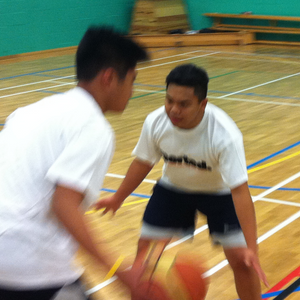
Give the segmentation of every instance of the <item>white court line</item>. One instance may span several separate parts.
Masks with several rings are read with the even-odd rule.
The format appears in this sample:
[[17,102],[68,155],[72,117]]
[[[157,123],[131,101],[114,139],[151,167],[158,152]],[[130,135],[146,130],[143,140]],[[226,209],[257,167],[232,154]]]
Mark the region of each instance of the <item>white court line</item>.
[[280,230],[288,225],[294,221],[298,218],[300,217],[300,211],[299,211],[293,215],[286,220],[276,226],[260,237],[258,239],[258,243],[260,243],[268,238]]
[[196,58],[209,56],[220,53],[218,52],[212,52],[214,53],[204,54],[202,55],[189,57],[184,59],[176,60],[169,62],[164,63],[156,65],[143,67],[141,68],[136,69],[138,70],[142,70],[151,68],[161,66],[170,64],[183,61],[190,60]]
[[165,250],[168,250],[188,240],[192,238],[193,238],[193,236],[198,234],[202,232],[207,229],[208,229],[208,225],[204,225],[199,228],[198,228],[194,231],[194,235],[188,235],[172,243],[167,246],[166,246]]
[[[300,62],[292,61],[277,61],[279,60],[274,61],[274,60],[263,59],[257,58],[259,59],[243,58],[232,57],[228,57],[220,56],[222,57],[217,56],[216,59],[222,59],[233,60],[248,61],[258,62],[273,63],[279,63],[290,64],[294,64],[299,65],[300,63]],[[220,53],[221,55],[221,52]]]
[[[300,63],[299,61],[292,61],[282,60],[278,60],[278,57],[281,58],[285,58],[287,57],[281,56],[275,56],[276,60],[275,61],[273,56],[262,55],[258,55],[250,53],[241,52],[230,52],[218,51],[220,55],[221,53],[223,56],[219,57],[217,55],[216,59],[222,59],[235,60],[250,61],[259,62],[274,63],[278,63],[295,64],[299,65]],[[242,58],[237,58],[236,55],[240,55],[256,57],[267,57],[264,59],[260,58],[256,59]],[[198,52],[211,52],[213,51],[198,50]],[[224,53],[225,54],[233,56],[231,57],[224,57]],[[292,58],[297,59],[296,57],[288,57],[288,58]],[[186,54],[189,55],[189,53]],[[269,59],[266,58],[270,57],[269,58]]]
[[[195,51],[193,51],[179,54],[175,55],[168,56],[160,58],[152,59],[148,62],[150,62],[157,61],[171,58],[180,56],[189,55],[193,53],[201,52],[198,50]],[[209,51],[212,52],[214,51]]]
[[[279,61],[278,58],[285,59],[294,59],[298,60],[298,57],[294,56],[281,55],[267,54],[261,54],[245,52],[235,52],[221,51],[217,51],[221,54],[236,55],[240,55],[258,57],[263,57],[270,58],[270,60],[266,60],[266,61],[275,62],[285,62],[285,61]],[[206,53],[208,52],[212,52],[212,50],[197,50],[198,52],[202,52]],[[276,58],[276,61],[272,59]],[[291,61],[287,61],[286,62],[290,62]]]
[[[255,100],[248,99],[232,98],[226,98],[227,101],[249,102],[254,103],[259,103],[263,104],[274,105],[291,106],[300,107],[300,104],[296,103],[290,103],[273,101]],[[141,89],[136,88],[133,90],[140,92],[144,92],[156,94],[157,93],[165,94],[165,91],[157,91],[153,90]],[[216,99],[220,100],[224,98],[221,96],[212,96],[208,95],[208,98],[211,99]],[[290,99],[288,100],[292,100],[294,99]]]
[[0,95],[0,99],[2,98],[6,98],[19,95],[25,94],[33,92],[36,92],[47,89],[51,89],[56,88],[61,86],[70,85],[74,85],[75,83],[73,82],[71,83],[66,83],[53,86],[40,88],[38,89],[26,91],[12,94],[1,96]]
[[62,79],[71,78],[76,76],[74,75],[70,75],[68,76],[60,77],[56,79],[53,78],[51,79],[40,81],[33,82],[25,84],[19,85],[3,88],[0,89],[0,91],[11,89],[33,85],[47,82],[51,82]]
[[[283,222],[276,226],[257,239],[258,244],[265,240],[277,232],[291,223],[295,220],[300,217],[300,211],[299,211]],[[273,187],[263,192],[257,196],[253,196],[253,202],[260,200],[263,200],[263,197],[269,194],[283,186],[299,177],[300,177],[300,171],[298,173],[281,182]],[[87,295],[89,295],[98,291],[111,283],[118,278],[114,276],[106,281],[86,291]],[[228,260],[224,260],[203,274],[205,277],[209,277],[220,270],[228,264]],[[208,228],[205,225],[195,231],[195,235]],[[122,175],[112,176],[113,177],[122,176],[117,178],[125,178]],[[185,241],[191,236],[186,237],[186,239],[182,240]],[[176,245],[179,244],[177,240]],[[114,174],[109,174],[112,175]]]
[[300,203],[295,203],[293,202],[280,200],[276,199],[272,199],[263,197],[263,198],[258,199],[261,201],[273,203],[281,204],[285,205],[290,206],[300,207]]
[[[226,98],[225,100],[233,101],[244,102],[248,102],[257,103],[273,105],[291,106],[299,107],[300,105],[300,104],[296,103],[290,103],[282,102],[272,101],[256,100],[247,99],[233,98]],[[225,97],[217,96],[209,96],[208,98],[214,99],[218,99],[220,100],[224,98]],[[287,99],[289,100],[293,100],[298,101],[295,99]]]
[[117,276],[114,276],[109,279],[101,283],[90,289],[86,291],[85,292],[86,295],[90,295],[102,289],[110,284],[116,280],[117,280]]
[[249,90],[259,87],[263,86],[276,82],[289,78],[300,75],[300,72],[290,75],[286,76],[273,80],[267,82],[254,86],[244,89],[231,93],[221,96],[218,98],[223,98],[233,95]]

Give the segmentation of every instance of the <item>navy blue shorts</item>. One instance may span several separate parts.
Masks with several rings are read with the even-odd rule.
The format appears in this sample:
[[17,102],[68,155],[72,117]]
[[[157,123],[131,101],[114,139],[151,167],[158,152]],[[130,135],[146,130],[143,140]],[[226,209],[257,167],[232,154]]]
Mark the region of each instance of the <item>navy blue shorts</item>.
[[[233,234],[242,234],[240,224],[236,214],[231,194],[223,195],[215,195],[199,193],[187,193],[168,189],[158,183],[154,188],[153,193],[149,201],[143,216],[143,226],[153,228],[159,231],[166,229],[172,229],[180,231],[184,233],[192,234],[195,228],[197,213],[198,212],[206,216],[209,229],[211,235],[216,235],[227,236]],[[243,242],[238,242],[244,245],[245,241],[243,236]],[[142,237],[143,235],[143,228],[142,230]]]

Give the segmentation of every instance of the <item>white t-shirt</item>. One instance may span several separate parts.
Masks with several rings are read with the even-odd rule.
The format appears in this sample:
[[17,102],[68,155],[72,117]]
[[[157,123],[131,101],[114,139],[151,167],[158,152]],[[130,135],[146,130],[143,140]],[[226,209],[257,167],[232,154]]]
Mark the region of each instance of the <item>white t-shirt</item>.
[[172,124],[167,115],[163,106],[148,115],[144,123],[140,138],[132,154],[140,159],[155,165],[163,156],[164,161],[163,174],[161,180],[162,183],[172,188],[188,192],[198,192],[218,194],[230,193],[230,189],[237,187],[248,180],[242,134],[233,121],[224,111],[212,104],[208,103],[206,107],[204,116],[200,123],[195,128],[189,129],[180,129]]
[[81,268],[75,267],[72,262],[78,245],[57,219],[51,210],[51,203],[56,184],[64,185],[85,194],[83,205],[84,209],[88,208],[97,198],[114,151],[114,133],[95,100],[84,89],[77,87],[65,93],[49,97],[30,105],[18,109],[9,116],[4,128],[0,134],[0,285],[17,288],[25,288],[61,285],[74,281],[82,274]]

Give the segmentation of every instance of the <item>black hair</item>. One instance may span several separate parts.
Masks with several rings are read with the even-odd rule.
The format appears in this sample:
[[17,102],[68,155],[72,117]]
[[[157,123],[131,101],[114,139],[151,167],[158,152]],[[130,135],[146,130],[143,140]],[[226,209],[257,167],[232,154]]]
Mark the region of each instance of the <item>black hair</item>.
[[207,73],[204,69],[197,66],[193,64],[184,64],[176,67],[170,72],[166,79],[166,87],[168,88],[169,84],[174,84],[183,86],[194,87],[194,94],[198,97],[199,101],[204,100],[207,96],[209,78]]
[[77,80],[89,81],[96,77],[96,76],[101,70],[112,67],[116,70],[120,79],[124,78],[129,70],[135,67],[138,61],[142,61],[148,59],[147,52],[139,45],[129,38],[116,31],[110,27],[100,27],[92,26],[87,30],[79,44],[76,54]]

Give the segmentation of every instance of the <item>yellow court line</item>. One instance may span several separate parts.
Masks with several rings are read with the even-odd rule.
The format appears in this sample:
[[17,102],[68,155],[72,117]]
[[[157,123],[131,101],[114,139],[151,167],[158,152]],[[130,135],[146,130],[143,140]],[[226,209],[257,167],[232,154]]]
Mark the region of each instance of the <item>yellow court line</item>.
[[103,211],[103,209],[99,210],[93,209],[88,211],[87,212],[86,210],[85,215],[96,213],[102,211]]
[[142,199],[144,200],[139,200],[126,203],[125,203],[121,206],[129,206],[129,205],[142,203],[147,201],[150,199]]
[[300,154],[300,151],[299,151],[297,152],[296,152],[292,154],[277,160],[267,164],[260,166],[256,168],[254,168],[250,170],[248,170],[248,174],[252,173],[254,172],[265,168],[276,164],[291,158],[296,156]]
[[125,257],[124,255],[121,255],[117,260],[110,270],[105,277],[104,280],[105,281],[111,278],[115,273],[122,263]]

